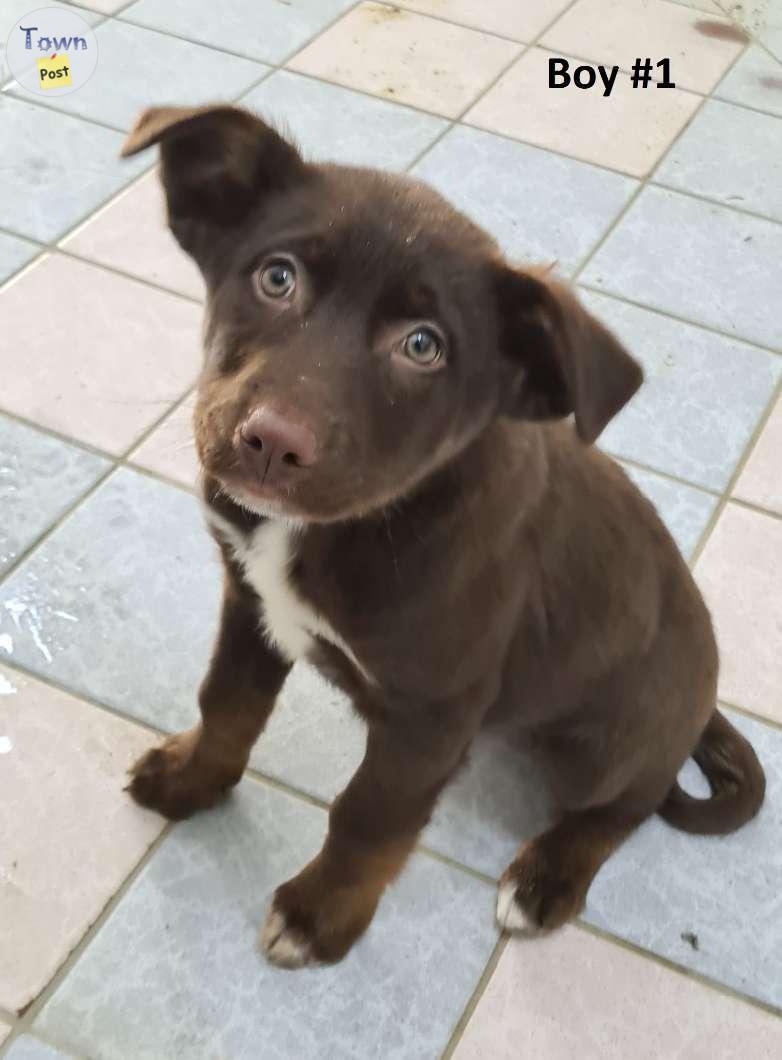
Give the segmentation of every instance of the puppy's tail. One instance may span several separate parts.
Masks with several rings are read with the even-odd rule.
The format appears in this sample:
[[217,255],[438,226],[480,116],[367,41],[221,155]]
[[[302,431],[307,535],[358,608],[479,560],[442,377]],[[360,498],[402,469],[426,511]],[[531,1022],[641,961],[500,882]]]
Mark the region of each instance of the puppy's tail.
[[765,792],[765,774],[751,745],[728,721],[722,714],[715,710],[692,756],[705,775],[711,788],[711,797],[704,799],[694,797],[684,791],[676,782],[658,812],[670,824],[686,832],[710,835],[726,834],[739,828],[757,813],[763,801]]

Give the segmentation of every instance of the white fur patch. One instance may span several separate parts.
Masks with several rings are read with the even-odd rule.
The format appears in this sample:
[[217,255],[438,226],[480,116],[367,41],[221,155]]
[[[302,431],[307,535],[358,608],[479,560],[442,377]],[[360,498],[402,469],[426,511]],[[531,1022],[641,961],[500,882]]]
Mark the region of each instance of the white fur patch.
[[357,660],[351,649],[327,621],[298,595],[291,584],[289,574],[295,540],[299,528],[281,520],[269,519],[247,535],[211,509],[206,508],[207,519],[231,547],[237,560],[242,566],[246,579],[262,600],[264,630],[270,642],[291,662],[305,655],[313,645],[314,638],[319,637],[339,648],[369,681],[369,676]]
[[259,943],[262,950],[272,963],[288,968],[297,968],[313,962],[310,946],[301,935],[295,934],[288,929],[284,915],[272,907],[269,912],[260,934]]
[[539,934],[539,927],[529,919],[515,898],[516,892],[516,883],[511,879],[501,880],[498,891],[496,910],[496,919],[499,927],[504,931],[518,932],[528,935]]

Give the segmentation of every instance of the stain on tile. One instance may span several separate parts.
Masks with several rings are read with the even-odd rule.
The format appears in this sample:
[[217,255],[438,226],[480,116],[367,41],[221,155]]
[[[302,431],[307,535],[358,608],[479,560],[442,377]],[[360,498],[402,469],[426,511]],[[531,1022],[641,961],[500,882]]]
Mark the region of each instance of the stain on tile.
[[750,39],[749,34],[737,25],[715,20],[699,19],[694,24],[695,30],[702,35],[711,39],[723,41],[730,41],[738,43],[747,43]]

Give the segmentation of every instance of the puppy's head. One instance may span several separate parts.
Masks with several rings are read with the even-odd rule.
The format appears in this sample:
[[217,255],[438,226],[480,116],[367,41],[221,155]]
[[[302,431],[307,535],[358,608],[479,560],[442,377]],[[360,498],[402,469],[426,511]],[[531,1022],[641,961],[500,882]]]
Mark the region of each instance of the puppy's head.
[[641,371],[610,334],[580,306],[568,290],[541,272],[517,271],[505,262],[492,239],[420,182],[367,170],[306,163],[293,145],[251,113],[227,105],[195,109],[157,108],[144,112],[122,151],[127,156],[159,142],[170,227],[181,245],[199,265],[208,288],[204,360],[195,419],[197,449],[204,469],[238,502],[259,512],[315,521],[340,520],[375,510],[403,495],[470,444],[497,415],[542,419],[575,415],[577,431],[590,443],[639,386]]

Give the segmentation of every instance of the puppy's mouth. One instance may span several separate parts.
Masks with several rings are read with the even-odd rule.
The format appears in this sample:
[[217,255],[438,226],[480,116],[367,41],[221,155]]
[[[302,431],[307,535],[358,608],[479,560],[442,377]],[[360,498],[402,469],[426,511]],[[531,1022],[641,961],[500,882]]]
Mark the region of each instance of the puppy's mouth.
[[223,493],[237,505],[255,514],[270,517],[283,518],[299,521],[305,521],[305,516],[297,502],[295,488],[291,485],[265,483],[259,478],[236,472],[216,475],[221,485]]

